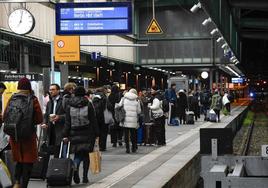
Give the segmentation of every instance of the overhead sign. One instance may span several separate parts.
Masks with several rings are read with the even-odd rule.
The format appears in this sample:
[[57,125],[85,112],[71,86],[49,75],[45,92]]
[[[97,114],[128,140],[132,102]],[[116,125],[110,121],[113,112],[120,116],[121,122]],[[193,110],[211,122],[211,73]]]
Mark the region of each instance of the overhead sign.
[[244,79],[242,78],[232,78],[232,83],[243,83],[244,81]]
[[107,34],[131,34],[132,30],[132,9],[131,2],[105,2],[101,3],[60,3],[56,4],[56,35],[74,35]]
[[80,61],[80,37],[78,36],[55,36],[54,39],[54,51],[55,61],[67,61],[65,62],[72,61]]
[[35,73],[31,73],[21,74],[19,73],[15,74],[9,73],[1,73],[0,76],[0,80],[3,81],[19,81],[20,79],[25,77],[31,81],[37,81],[42,80],[41,76],[39,74]]
[[155,18],[153,18],[150,23],[146,31],[146,34],[162,34],[163,32],[160,26]]

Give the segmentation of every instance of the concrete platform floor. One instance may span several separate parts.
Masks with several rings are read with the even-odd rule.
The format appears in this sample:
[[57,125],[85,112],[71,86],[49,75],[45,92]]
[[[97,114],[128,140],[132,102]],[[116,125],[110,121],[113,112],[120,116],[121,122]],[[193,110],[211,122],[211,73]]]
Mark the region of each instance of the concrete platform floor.
[[[165,181],[164,176],[159,179],[150,179],[150,174],[162,165],[166,163],[170,159],[176,156],[177,153],[183,151],[183,149],[192,144],[196,150],[199,150],[199,128],[204,127],[213,126],[214,123],[208,122],[203,122],[203,116],[193,125],[182,125],[174,127],[172,126],[166,126],[166,135],[167,145],[162,147],[154,146],[139,146],[137,153],[126,154],[124,146],[115,148],[114,149],[110,143],[110,138],[108,135],[107,151],[102,152],[102,171],[99,175],[94,175],[89,172],[89,176],[90,184],[81,184],[77,185],[73,183],[71,187],[87,188],[94,187],[98,188],[107,187],[125,188],[134,186],[139,187],[144,187],[142,186],[138,186],[143,179],[147,176],[146,184],[150,186],[150,182],[161,181]],[[46,182],[38,180],[31,180],[28,187],[31,188],[46,188]],[[222,114],[222,120],[220,124],[227,124],[231,117],[224,117]],[[239,113],[239,107],[235,107],[234,112]],[[80,165],[80,177],[82,173],[82,169]],[[187,160],[186,154],[183,158]],[[198,148],[195,146],[193,144],[197,145]]]

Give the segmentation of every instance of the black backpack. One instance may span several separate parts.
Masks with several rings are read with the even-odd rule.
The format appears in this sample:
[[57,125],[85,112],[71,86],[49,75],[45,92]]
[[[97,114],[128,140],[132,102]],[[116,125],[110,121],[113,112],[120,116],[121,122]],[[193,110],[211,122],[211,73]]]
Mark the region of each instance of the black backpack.
[[102,98],[96,97],[94,97],[92,101],[95,111],[97,119],[100,121],[103,121],[104,117],[104,113],[103,115],[105,108],[105,100],[104,96],[100,95],[101,97]]
[[29,139],[36,130],[34,125],[33,122],[33,95],[14,94],[11,98],[8,105],[6,109],[4,120],[4,132],[8,135],[15,139],[17,141],[28,139]]
[[162,109],[164,113],[169,111],[169,101],[167,99],[163,99],[162,102]]

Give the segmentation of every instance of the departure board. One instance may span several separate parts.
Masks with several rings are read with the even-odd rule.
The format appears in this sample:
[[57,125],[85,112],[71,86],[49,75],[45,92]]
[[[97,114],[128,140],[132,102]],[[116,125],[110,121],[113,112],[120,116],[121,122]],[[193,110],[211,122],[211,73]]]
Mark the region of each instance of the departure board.
[[131,34],[132,30],[132,8],[130,2],[108,2],[104,3],[60,3],[56,4],[56,35],[87,35],[94,34],[92,35],[101,34]]

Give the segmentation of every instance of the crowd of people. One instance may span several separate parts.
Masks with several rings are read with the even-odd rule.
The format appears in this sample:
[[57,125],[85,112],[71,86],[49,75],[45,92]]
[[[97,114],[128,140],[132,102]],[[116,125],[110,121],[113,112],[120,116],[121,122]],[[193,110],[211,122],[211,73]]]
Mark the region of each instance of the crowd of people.
[[[176,84],[171,84],[171,87],[165,91],[161,91],[157,86],[139,91],[133,88],[121,92],[117,85],[100,87],[94,90],[90,90],[86,91],[84,87],[78,86],[74,83],[69,83],[65,84],[63,93],[59,85],[55,84],[51,84],[48,91],[44,97],[44,108],[40,107],[38,100],[33,94],[30,82],[27,78],[22,78],[18,83],[18,92],[22,95],[30,96],[29,99],[33,101],[33,109],[31,125],[34,127],[39,124],[45,133],[46,142],[50,152],[55,158],[59,157],[60,147],[61,142],[71,142],[71,151],[74,155],[74,183],[80,183],[79,168],[81,162],[83,162],[83,174],[82,183],[88,183],[89,158],[88,153],[93,151],[95,143],[98,143],[101,151],[107,151],[107,138],[109,133],[113,147],[122,147],[124,142],[126,153],[136,153],[138,148],[138,144],[154,144],[160,146],[166,146],[166,135],[165,130],[166,120],[168,125],[172,125],[187,124],[187,111],[193,111],[195,120],[200,119],[200,114],[205,114],[205,119],[208,113],[212,108],[218,116],[218,121],[220,121],[220,112],[223,105],[230,114],[230,103],[232,100],[228,92],[222,98],[217,90],[215,90],[213,96],[209,90],[205,90],[201,92],[190,91],[187,93],[182,87],[177,93]],[[10,144],[14,161],[17,161],[15,172],[15,187],[21,187],[26,188],[29,181],[33,163],[37,161],[38,155],[37,140],[36,131],[32,131],[28,139],[18,140],[10,137]],[[9,113],[8,108],[9,102],[2,118],[1,115],[1,123],[7,121]],[[5,88],[4,84],[0,83],[0,90],[1,94]]]

